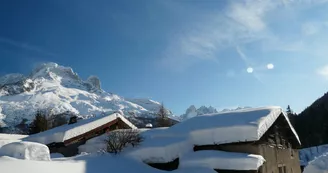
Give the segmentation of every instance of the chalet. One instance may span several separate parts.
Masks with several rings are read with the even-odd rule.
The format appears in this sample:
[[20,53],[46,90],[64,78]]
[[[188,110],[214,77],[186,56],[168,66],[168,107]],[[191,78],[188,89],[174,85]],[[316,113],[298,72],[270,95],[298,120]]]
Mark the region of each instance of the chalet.
[[291,124],[287,116],[280,107],[264,107],[260,108],[252,108],[235,111],[205,115],[192,118],[156,133],[152,133],[150,138],[144,141],[143,146],[129,153],[132,156],[139,159],[153,167],[164,170],[174,170],[178,168],[198,166],[211,168],[221,173],[301,173],[298,151],[300,147],[300,142],[297,134]]
[[123,116],[119,113],[115,113],[105,116],[100,116],[88,119],[77,121],[77,118],[71,118],[69,123],[65,125],[61,126],[39,133],[28,136],[22,140],[41,143],[47,145],[49,148],[51,153],[60,153],[67,157],[73,156],[78,154],[78,147],[84,144],[87,140],[103,134],[110,131],[117,129],[136,129],[136,127]]

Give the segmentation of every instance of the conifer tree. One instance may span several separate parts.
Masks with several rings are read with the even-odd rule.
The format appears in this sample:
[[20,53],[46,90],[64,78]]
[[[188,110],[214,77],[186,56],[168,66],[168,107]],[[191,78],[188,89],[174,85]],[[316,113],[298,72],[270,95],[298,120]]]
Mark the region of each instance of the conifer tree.
[[38,110],[36,114],[35,118],[31,124],[30,123],[29,130],[29,134],[34,134],[45,131],[49,129],[50,129],[50,125],[46,115],[44,111],[42,111]]
[[160,108],[157,114],[157,126],[160,127],[167,127],[172,126],[172,124],[169,118],[168,119],[168,115],[163,103],[160,106]]

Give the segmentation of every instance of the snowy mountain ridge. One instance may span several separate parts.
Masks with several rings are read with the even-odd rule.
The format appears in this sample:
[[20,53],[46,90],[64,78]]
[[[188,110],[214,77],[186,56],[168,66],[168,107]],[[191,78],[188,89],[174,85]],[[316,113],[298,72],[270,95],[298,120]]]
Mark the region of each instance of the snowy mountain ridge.
[[238,107],[231,109],[224,109],[220,111],[219,111],[215,108],[211,106],[207,107],[206,106],[202,106],[197,109],[194,105],[191,105],[186,111],[185,113],[180,116],[181,121],[182,120],[185,120],[193,117],[201,115],[217,113],[222,112],[227,112],[232,111],[239,110],[247,108],[252,108],[247,106],[245,107]]
[[218,113],[218,111],[214,108],[211,106],[207,107],[205,106],[201,106],[201,107],[197,109],[194,105],[192,105],[186,110],[185,114],[184,114],[180,116],[182,120],[184,120],[197,116],[207,114],[214,113]]
[[[122,111],[127,117],[153,117],[160,107],[160,103],[149,99],[126,99],[113,93],[109,93],[101,89],[101,83],[97,76],[90,76],[87,80],[83,80],[74,72],[72,68],[61,66],[55,63],[46,63],[38,66],[27,76],[20,74],[10,74],[0,77],[0,126],[15,126],[25,119],[29,122],[33,119],[37,110],[51,110],[52,114],[57,114],[65,112],[71,112],[79,115],[83,118],[115,111]],[[170,116],[174,116],[172,112],[167,110]]]

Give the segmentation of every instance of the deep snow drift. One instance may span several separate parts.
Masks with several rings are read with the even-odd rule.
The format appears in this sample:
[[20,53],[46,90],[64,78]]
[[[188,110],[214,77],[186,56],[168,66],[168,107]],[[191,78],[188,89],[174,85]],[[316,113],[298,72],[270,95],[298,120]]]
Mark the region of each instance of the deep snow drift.
[[[46,109],[50,111],[54,114],[62,113],[67,111],[81,115],[83,119],[94,115],[107,114],[107,112],[122,110],[126,116],[134,116],[153,117],[155,112],[159,111],[160,103],[158,102],[147,99],[125,99],[122,97],[105,91],[101,89],[101,82],[97,77],[93,76],[84,81],[69,67],[61,66],[55,63],[46,63],[35,68],[29,76],[25,76],[20,74],[9,74],[0,78],[0,122],[1,126],[13,126],[21,123],[23,119],[27,119],[29,123],[34,118],[35,114],[38,109],[42,110]],[[168,109],[168,113],[172,116],[173,115]]]
[[328,173],[328,153],[324,153],[324,154],[318,157],[314,160],[310,162],[309,162],[308,166],[304,169],[303,173]]
[[49,148],[45,145],[39,143],[29,142],[24,142],[18,141],[20,142],[15,142],[9,143],[0,147],[0,156],[9,156],[15,158],[27,160],[49,161],[50,161],[50,153]]
[[[105,154],[100,156],[93,156],[89,155],[81,156],[65,159],[56,159],[52,161],[41,161],[21,160],[13,158],[7,157],[0,157],[0,164],[1,172],[6,173],[20,173],[24,172],[43,173],[109,173],[107,172],[120,173],[166,173],[167,171],[158,170],[147,165],[143,163],[127,157],[120,156],[114,157],[110,155]],[[179,169],[171,172],[174,173],[217,173],[212,169],[205,168],[199,167],[193,167],[191,168]]]
[[299,151],[300,163],[303,166],[307,166],[309,162],[310,162],[319,157],[325,153],[328,153],[328,145],[320,145],[322,146],[318,146],[307,148],[302,149]]
[[215,169],[230,170],[258,170],[260,166],[262,166],[265,161],[265,160],[262,156],[258,155],[249,154],[243,153],[238,153],[219,151],[214,151],[210,150],[208,151],[203,151],[191,152],[182,156],[180,160],[179,168],[186,168],[190,167],[197,166]]

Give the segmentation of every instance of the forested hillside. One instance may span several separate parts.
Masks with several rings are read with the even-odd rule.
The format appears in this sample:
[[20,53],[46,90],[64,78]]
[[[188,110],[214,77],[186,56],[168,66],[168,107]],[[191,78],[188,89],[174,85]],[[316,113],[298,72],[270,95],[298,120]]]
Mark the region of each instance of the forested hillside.
[[297,115],[293,114],[291,110],[287,108],[287,113],[292,113],[290,117],[301,140],[303,148],[307,148],[310,147],[324,144],[328,144],[328,92],[321,97],[304,110],[304,111]]

